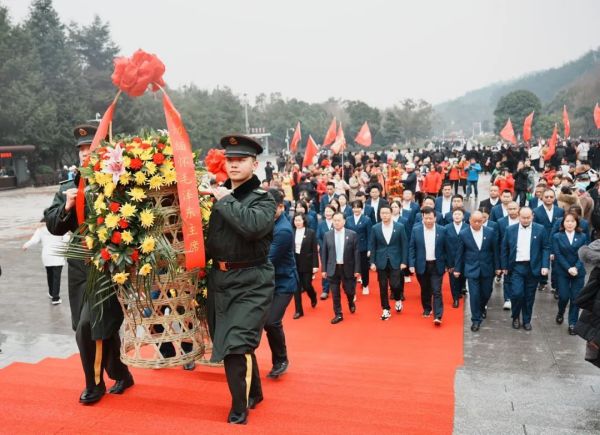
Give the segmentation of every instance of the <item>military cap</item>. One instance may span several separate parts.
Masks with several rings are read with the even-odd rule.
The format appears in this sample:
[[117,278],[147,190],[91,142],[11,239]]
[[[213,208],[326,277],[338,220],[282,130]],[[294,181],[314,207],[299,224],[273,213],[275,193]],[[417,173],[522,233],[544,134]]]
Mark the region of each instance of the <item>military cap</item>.
[[255,157],[263,152],[263,148],[257,141],[250,137],[242,135],[229,135],[221,138],[220,144],[225,150],[225,156],[228,157],[249,157],[247,156]]
[[91,145],[97,130],[97,127],[89,124],[80,125],[74,128],[74,134],[76,141],[76,146],[78,147],[82,145]]

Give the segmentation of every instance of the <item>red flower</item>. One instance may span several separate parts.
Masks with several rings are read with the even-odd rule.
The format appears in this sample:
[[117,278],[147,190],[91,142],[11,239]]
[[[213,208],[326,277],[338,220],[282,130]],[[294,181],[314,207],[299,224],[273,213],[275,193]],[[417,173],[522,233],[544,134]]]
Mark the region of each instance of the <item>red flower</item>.
[[97,219],[97,224],[100,225],[104,223],[104,217],[100,216]]
[[130,168],[135,170],[139,170],[143,165],[143,161],[139,158],[135,158],[130,161]]
[[125,229],[128,228],[128,223],[126,219],[122,218],[119,222],[119,226],[121,229]]
[[108,261],[111,257],[111,256],[107,248],[103,248],[100,253],[102,258],[106,261]]
[[139,259],[139,251],[136,249],[132,252],[131,257],[132,261],[137,262]]
[[135,142],[140,144],[142,143],[142,139],[138,137],[134,137],[133,139],[132,137],[132,142]]
[[111,242],[118,245],[119,244],[121,243],[121,233],[118,231],[114,231],[111,238]]
[[151,144],[144,142],[145,143],[141,143],[140,148],[144,150],[151,148]]
[[210,149],[207,154],[205,161],[205,165],[208,171],[215,175],[218,182],[224,182],[228,177],[225,168],[225,151],[216,149]]
[[203,269],[201,269],[198,274],[201,279],[205,277],[206,275],[206,271]]
[[166,145],[162,143],[158,143],[157,145],[157,149],[161,151],[166,147]]
[[101,171],[99,170],[101,169],[100,162],[98,162],[94,165],[93,170],[96,172]]
[[111,202],[109,208],[111,212],[116,213],[120,210],[121,204],[116,202]]
[[156,55],[150,54],[141,50],[137,50],[131,58],[123,57],[116,58],[114,62],[115,68],[111,78],[114,84],[122,91],[133,97],[141,96],[145,92],[149,85],[152,85],[152,91],[157,91],[160,86],[166,86],[162,77],[165,71],[165,65],[160,61]]
[[164,162],[165,158],[164,154],[160,153],[157,153],[153,155],[153,162],[157,164],[158,165],[162,164]]

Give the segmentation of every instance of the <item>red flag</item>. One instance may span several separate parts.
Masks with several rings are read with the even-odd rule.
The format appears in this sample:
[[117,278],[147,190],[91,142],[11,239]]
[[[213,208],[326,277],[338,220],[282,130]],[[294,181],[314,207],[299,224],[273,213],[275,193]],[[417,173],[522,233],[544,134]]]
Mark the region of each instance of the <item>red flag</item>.
[[336,117],[334,117],[328,129],[325,137],[323,141],[323,146],[327,146],[334,142],[336,138],[337,123],[336,118]]
[[532,123],[534,114],[533,110],[525,119],[523,129],[523,139],[525,142],[529,142],[531,138],[531,133]]
[[314,157],[316,156],[318,152],[318,148],[311,135],[309,135],[309,136],[306,147],[305,155],[304,157],[302,167],[306,167],[312,164],[313,162]]
[[563,110],[563,117],[564,131],[564,135],[565,141],[570,135],[570,123],[566,107],[566,105],[564,105]]
[[595,124],[598,129],[600,129],[600,108],[598,104],[599,103],[597,103],[594,110],[594,118]]
[[290,144],[290,151],[294,154],[297,150],[298,143],[300,142],[301,138],[300,122],[298,122]]
[[551,137],[548,142],[549,146],[548,145],[548,150],[545,156],[544,155],[544,160],[547,161],[555,154],[557,142],[558,142],[558,137],[557,126],[556,123]]
[[338,129],[335,141],[331,146],[331,150],[333,150],[335,154],[337,154],[343,151],[346,147],[346,142],[344,134],[341,123],[340,124],[339,129]]
[[503,139],[512,143],[516,145],[517,142],[513,127],[510,118],[508,118],[508,120],[504,128],[501,130],[500,135]]
[[354,141],[359,144],[364,146],[367,147],[371,145],[372,141],[370,130],[368,126],[368,123],[365,121],[357,135]]

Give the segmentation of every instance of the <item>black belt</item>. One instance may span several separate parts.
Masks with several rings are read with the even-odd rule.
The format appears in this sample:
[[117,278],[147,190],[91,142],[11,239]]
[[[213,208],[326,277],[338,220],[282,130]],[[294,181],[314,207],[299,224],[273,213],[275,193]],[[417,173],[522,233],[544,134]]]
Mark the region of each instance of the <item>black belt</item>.
[[436,262],[436,260],[432,260],[430,261],[426,261],[426,264],[435,264]]
[[265,264],[267,261],[266,257],[261,259],[252,261],[238,262],[220,261],[216,261],[217,267],[220,271],[228,271],[230,270],[246,268],[259,266]]

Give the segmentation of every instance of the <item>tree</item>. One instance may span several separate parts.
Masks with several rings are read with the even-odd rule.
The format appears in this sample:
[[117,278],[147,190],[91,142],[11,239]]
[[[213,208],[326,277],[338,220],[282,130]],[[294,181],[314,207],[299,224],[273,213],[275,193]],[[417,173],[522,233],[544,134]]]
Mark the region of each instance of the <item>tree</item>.
[[[516,135],[522,135],[523,124],[525,117],[534,111],[540,116],[542,107],[540,99],[532,92],[525,90],[516,90],[500,98],[494,112],[495,120],[495,132],[499,133],[506,124],[508,118],[510,118]],[[535,133],[535,126],[537,121],[536,116],[534,116],[533,128]]]
[[356,135],[365,121],[367,121],[371,132],[372,138],[381,138],[378,135],[380,131],[381,119],[381,114],[379,109],[371,107],[364,102],[355,100],[356,101],[345,101],[345,109],[349,119],[348,130],[348,140],[351,141]]

